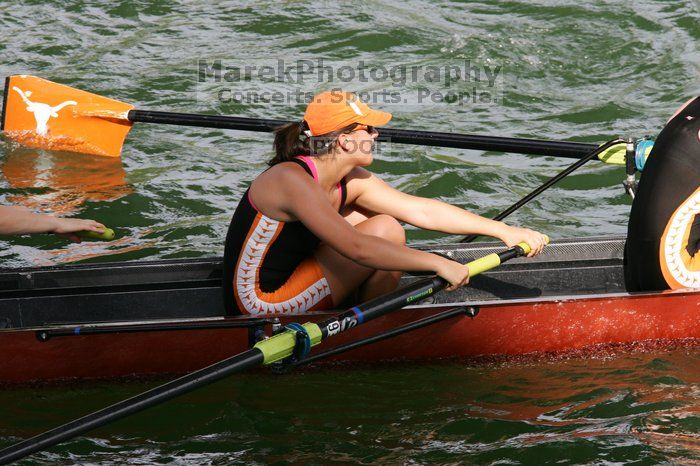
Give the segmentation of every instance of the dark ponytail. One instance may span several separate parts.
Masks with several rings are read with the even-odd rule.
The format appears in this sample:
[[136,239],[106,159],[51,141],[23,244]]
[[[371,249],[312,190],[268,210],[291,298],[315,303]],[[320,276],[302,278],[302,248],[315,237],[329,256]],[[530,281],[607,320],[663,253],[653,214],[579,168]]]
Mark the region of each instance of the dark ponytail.
[[323,135],[315,136],[307,136],[308,126],[305,120],[300,122],[292,122],[276,128],[274,131],[274,138],[273,147],[275,151],[275,156],[267,162],[270,167],[279,163],[292,160],[295,157],[303,155],[314,156],[324,155],[330,152],[334,148],[338,135],[351,131],[357,124],[352,124],[344,128]]
[[308,128],[305,122],[292,122],[279,127],[274,130],[274,138],[273,147],[275,151],[275,155],[272,159],[268,161],[268,165],[272,166],[282,162],[288,161],[299,155],[308,155],[309,151],[308,146],[308,138],[302,132]]

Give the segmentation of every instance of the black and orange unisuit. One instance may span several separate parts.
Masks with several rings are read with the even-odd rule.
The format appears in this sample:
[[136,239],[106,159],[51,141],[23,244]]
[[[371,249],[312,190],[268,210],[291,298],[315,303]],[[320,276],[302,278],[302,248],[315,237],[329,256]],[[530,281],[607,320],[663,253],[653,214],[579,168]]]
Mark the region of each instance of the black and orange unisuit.
[[[324,309],[332,307],[331,290],[313,254],[320,241],[301,221],[285,222],[266,217],[251,201],[249,189],[243,196],[233,216],[226,238],[223,277],[224,303],[229,314],[282,314]],[[291,161],[303,167],[308,174],[318,181],[318,174],[312,157],[300,156]],[[344,207],[346,196],[345,178],[338,185],[338,194],[341,200],[340,209]]]
[[631,209],[625,253],[625,280],[628,291],[645,291],[700,287],[700,96],[692,101],[668,122],[657,138],[642,173],[638,190]]

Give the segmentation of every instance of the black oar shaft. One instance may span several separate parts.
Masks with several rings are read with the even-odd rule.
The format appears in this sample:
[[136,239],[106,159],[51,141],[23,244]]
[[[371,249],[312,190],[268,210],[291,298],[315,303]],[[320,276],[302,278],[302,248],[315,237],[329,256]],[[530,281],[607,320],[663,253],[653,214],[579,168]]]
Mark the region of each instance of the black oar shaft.
[[[598,145],[585,143],[537,140],[533,139],[502,137],[407,130],[388,128],[381,128],[380,138],[396,143],[430,146],[493,151],[572,158],[581,158],[595,149]],[[271,132],[274,128],[290,122],[286,120],[250,118],[142,110],[130,110],[127,118],[133,122],[154,123],[262,132]]]
[[436,315],[432,315],[409,323],[391,330],[363,339],[346,344],[312,355],[294,363],[293,366],[306,365],[365,346],[382,341],[422,328],[459,316],[467,316],[470,309],[466,306],[458,306]]
[[597,146],[593,144],[529,139],[451,133],[407,130],[388,128],[381,128],[380,137],[388,138],[394,143],[403,143],[417,145],[491,151],[569,158],[580,158]]
[[153,123],[186,126],[214,128],[262,132],[270,132],[276,127],[280,126],[290,121],[271,119],[260,119],[217,115],[195,114],[171,112],[138,110],[130,110],[128,113],[128,119],[133,122]]
[[[259,349],[254,348],[245,352],[165,384],[121,402],[63,425],[0,451],[0,464],[5,464],[22,458],[94,429],[208,384],[240,371],[262,365],[264,360],[264,355]],[[360,324],[427,297],[447,287],[447,282],[440,277],[431,277],[420,280],[387,294],[357,306],[335,317],[318,324],[323,334],[323,339],[354,327]]]
[[83,417],[16,444],[0,451],[0,464],[10,463],[84,433],[127,416],[214,382],[234,373],[250,368],[260,366],[263,360],[263,355],[258,349],[254,348],[245,352],[214,364],[204,369],[182,377]]
[[448,284],[444,279],[436,276],[422,279],[389,293],[376,298],[354,307],[343,313],[318,323],[320,329],[322,333],[322,340],[350,329],[358,325],[376,318],[398,309],[426,298],[444,289]]

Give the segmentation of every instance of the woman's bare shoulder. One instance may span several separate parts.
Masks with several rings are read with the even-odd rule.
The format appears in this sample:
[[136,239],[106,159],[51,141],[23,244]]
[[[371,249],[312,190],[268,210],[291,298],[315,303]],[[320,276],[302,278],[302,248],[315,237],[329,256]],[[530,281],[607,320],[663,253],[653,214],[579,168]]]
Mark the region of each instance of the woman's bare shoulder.
[[355,167],[345,176],[346,182],[357,181],[363,181],[371,179],[373,177],[377,177],[373,173],[366,169],[362,167]]
[[285,221],[291,221],[296,220],[288,212],[288,202],[295,197],[292,193],[304,188],[305,184],[313,179],[297,164],[284,162],[276,165],[263,172],[252,182],[249,190],[251,201],[255,204],[257,209],[267,216],[276,220]]
[[304,169],[296,163],[282,162],[269,168],[259,175],[253,182],[253,184],[274,184],[290,182],[298,182],[300,178],[309,178]]

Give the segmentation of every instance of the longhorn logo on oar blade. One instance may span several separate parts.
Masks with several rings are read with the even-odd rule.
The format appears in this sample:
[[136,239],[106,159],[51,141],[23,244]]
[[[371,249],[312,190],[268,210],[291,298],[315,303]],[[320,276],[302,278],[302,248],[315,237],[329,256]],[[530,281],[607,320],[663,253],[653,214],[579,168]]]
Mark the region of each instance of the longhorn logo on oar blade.
[[65,101],[55,106],[51,106],[47,104],[38,102],[33,102],[28,98],[32,95],[31,91],[24,91],[13,85],[13,90],[17,92],[25,103],[27,105],[26,110],[34,114],[36,125],[36,131],[38,135],[45,136],[48,134],[48,122],[51,117],[58,118],[58,112],[65,107],[71,105],[75,106],[78,103],[72,100]]
[[127,116],[134,106],[30,75],[13,75],[6,78],[5,85],[6,90],[0,127],[6,136],[23,145],[57,151],[79,152],[119,158],[124,140],[132,125]]

